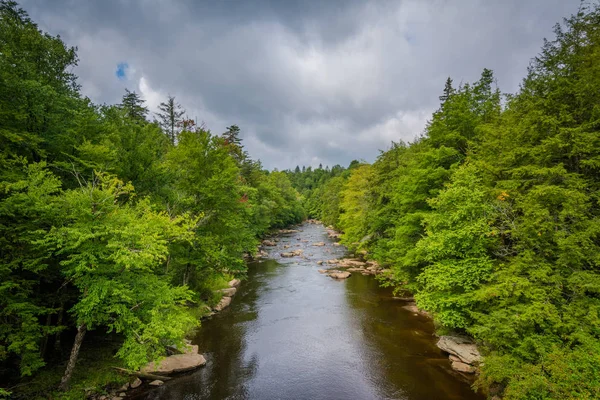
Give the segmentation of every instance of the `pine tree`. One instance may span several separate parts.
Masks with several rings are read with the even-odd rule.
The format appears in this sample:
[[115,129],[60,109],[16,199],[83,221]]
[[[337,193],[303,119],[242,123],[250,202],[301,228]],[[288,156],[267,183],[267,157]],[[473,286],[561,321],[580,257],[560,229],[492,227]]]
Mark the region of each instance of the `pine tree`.
[[442,104],[446,102],[455,92],[455,90],[452,85],[453,81],[449,76],[446,81],[444,89],[443,94],[442,96],[439,96],[439,100],[443,103]]
[[127,89],[125,89],[125,94],[122,99],[120,106],[125,112],[128,117],[134,120],[146,122],[146,116],[148,113],[148,108],[143,105],[146,102],[134,91],[130,91]]
[[176,102],[174,96],[168,96],[167,102],[162,102],[159,106],[160,114],[158,112],[159,122],[164,131],[170,139],[172,144],[175,144],[178,131],[178,127],[182,124],[183,120],[182,116],[186,113],[180,104]]

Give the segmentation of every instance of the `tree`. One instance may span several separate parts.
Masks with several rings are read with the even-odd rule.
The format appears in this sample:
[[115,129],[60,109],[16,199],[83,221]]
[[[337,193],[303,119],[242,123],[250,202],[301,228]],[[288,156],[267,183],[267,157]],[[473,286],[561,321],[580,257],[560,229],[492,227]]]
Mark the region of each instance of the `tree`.
[[164,131],[170,139],[173,146],[176,142],[178,129],[182,124],[183,120],[182,116],[186,113],[180,104],[176,102],[174,96],[168,96],[167,102],[162,102],[159,106],[160,113],[158,113],[160,124]]
[[125,339],[119,354],[131,368],[136,368],[160,355],[165,345],[171,342],[182,344],[183,339],[194,320],[183,307],[184,302],[191,299],[191,294],[186,287],[172,287],[159,276],[158,272],[168,253],[168,242],[175,240],[188,240],[192,237],[190,227],[197,222],[184,216],[172,219],[163,213],[153,211],[149,201],[141,201],[134,204],[128,203],[133,194],[133,187],[111,177],[99,175],[79,189],[64,192],[61,208],[63,223],[39,234],[40,238],[34,243],[53,257],[60,258],[65,281],[74,285],[79,291],[79,298],[72,311],[77,327],[77,332],[67,367],[59,388],[67,389],[77,360],[80,347],[87,331],[102,326],[123,334]]
[[455,90],[453,87],[453,80],[449,77],[448,77],[445,83],[445,85],[443,93],[439,98],[442,104],[446,102],[455,92]]
[[127,89],[125,89],[125,93],[122,98],[122,103],[121,101],[120,107],[124,110],[127,117],[135,121],[142,122],[146,122],[146,116],[149,112],[147,108],[143,104],[146,102],[134,91],[130,91]]

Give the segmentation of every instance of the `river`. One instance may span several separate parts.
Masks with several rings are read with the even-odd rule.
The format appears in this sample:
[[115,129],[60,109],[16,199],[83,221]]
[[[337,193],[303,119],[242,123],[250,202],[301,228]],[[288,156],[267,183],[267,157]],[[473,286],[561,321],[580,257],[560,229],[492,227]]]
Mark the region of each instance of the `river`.
[[[317,261],[343,257],[346,250],[340,246],[334,246],[321,225],[303,224],[299,232],[281,236],[276,247],[269,248],[270,259],[249,264],[248,279],[243,282],[229,308],[205,321],[193,341],[207,358],[207,365],[197,371],[170,381],[147,394],[145,399],[311,399],[400,399],[405,400],[484,399],[472,391],[466,378],[451,370],[449,361],[435,345],[433,324],[429,319],[402,308],[403,303],[393,299],[391,291],[378,287],[375,277],[356,274],[341,282],[317,273]],[[287,244],[291,250],[303,248],[305,257],[283,258],[279,256]],[[326,247],[314,247],[312,243],[325,241]]]

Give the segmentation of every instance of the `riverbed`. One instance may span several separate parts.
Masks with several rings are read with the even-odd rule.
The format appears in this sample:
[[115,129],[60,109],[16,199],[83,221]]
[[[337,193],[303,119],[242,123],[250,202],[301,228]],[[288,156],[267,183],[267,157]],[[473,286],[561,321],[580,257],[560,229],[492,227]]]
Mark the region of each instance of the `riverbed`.
[[[146,395],[146,399],[344,399],[461,400],[484,399],[471,390],[468,378],[452,370],[447,357],[435,345],[433,324],[426,316],[418,315],[401,307],[406,304],[394,299],[391,290],[379,287],[375,278],[354,273],[349,279],[339,281],[318,273],[317,261],[343,257],[346,251],[342,246],[335,246],[322,225],[305,224],[297,228],[301,231],[280,236],[276,246],[267,248],[270,258],[249,264],[248,278],[241,285],[230,307],[205,321],[193,341],[208,360],[206,366],[192,373],[167,382]],[[303,257],[282,258],[279,253],[303,248]],[[312,246],[316,242],[325,242],[325,247]]]

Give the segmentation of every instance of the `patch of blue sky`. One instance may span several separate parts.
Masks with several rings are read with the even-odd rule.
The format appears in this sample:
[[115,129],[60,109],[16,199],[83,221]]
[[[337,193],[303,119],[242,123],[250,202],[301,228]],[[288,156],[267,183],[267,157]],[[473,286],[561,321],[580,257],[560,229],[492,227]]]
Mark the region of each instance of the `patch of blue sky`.
[[128,63],[124,62],[120,62],[117,66],[115,73],[116,77],[120,80],[125,80],[129,77],[127,77],[127,72],[129,68],[129,67]]

